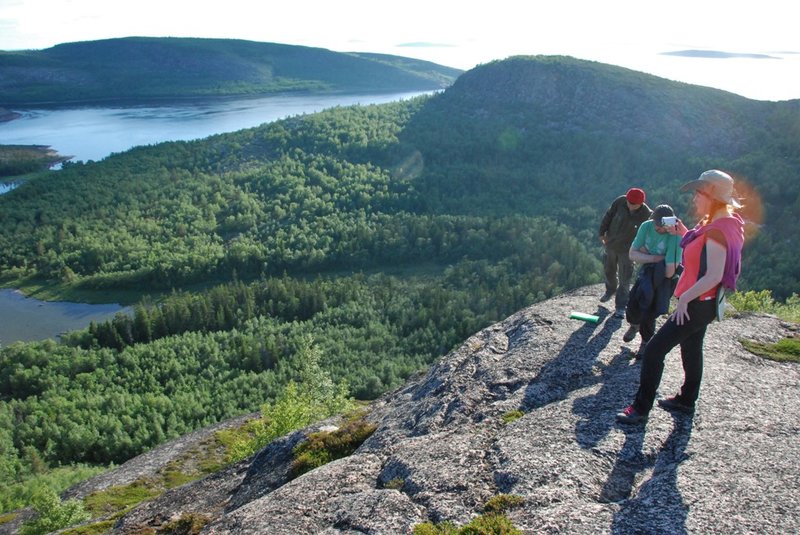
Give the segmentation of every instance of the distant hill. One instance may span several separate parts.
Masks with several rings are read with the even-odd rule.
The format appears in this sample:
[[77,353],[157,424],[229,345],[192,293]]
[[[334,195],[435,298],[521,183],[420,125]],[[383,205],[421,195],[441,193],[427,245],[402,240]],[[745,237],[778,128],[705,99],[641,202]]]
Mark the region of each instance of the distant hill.
[[[28,175],[20,186],[0,197],[0,285],[41,289],[44,281],[64,293],[126,290],[156,295],[136,306],[134,314],[66,335],[62,343],[13,344],[0,348],[0,446],[0,465],[37,472],[37,458],[55,467],[76,463],[120,463],[167,440],[236,415],[251,412],[278,395],[304,368],[304,349],[311,339],[324,357],[320,362],[336,381],[346,381],[357,399],[372,399],[403,382],[479,330],[533,303],[601,280],[597,226],[610,202],[632,185],[645,188],[650,205],[669,203],[691,225],[694,221],[679,185],[716,166],[739,178],[748,223],[740,290],[771,290],[781,300],[799,291],[796,222],[800,216],[800,101],[758,102],[717,90],[683,84],[608,65],[562,57],[521,57],[485,64],[466,73],[443,92],[382,105],[339,107],[200,140],[138,147],[96,162],[68,162],[62,170]],[[587,310],[600,294],[599,286],[563,310]],[[587,352],[587,380],[597,375]],[[526,329],[501,329],[515,340]],[[7,470],[0,486],[18,477]]]
[[720,90],[677,82],[619,67],[566,57],[517,57],[485,64],[462,74],[455,83],[412,117],[400,136],[401,143],[418,148],[425,167],[414,187],[429,209],[451,213],[490,214],[509,213],[548,215],[573,228],[589,244],[593,242],[601,213],[612,199],[634,185],[645,188],[650,205],[668,203],[677,209],[680,216],[691,220],[688,195],[679,193],[678,187],[707,168],[725,168],[739,180],[739,194],[744,200],[744,214],[751,222],[742,283],[745,288],[771,289],[784,298],[800,288],[800,280],[785,253],[799,244],[794,229],[800,203],[800,131],[800,101],[766,102],[753,100]]
[[130,37],[115,39],[61,44],[45,50],[10,51],[0,52],[0,104],[7,107],[83,102],[147,100],[192,97],[247,95],[294,91],[355,92],[433,90],[448,86],[463,71],[419,60],[388,55],[361,53],[341,53],[319,48],[226,39],[160,38]]
[[[783,298],[800,286],[796,270],[786,269],[781,243],[793,243],[800,170],[797,127],[800,122],[800,101],[770,102],[753,100],[720,90],[671,81],[619,67],[565,57],[516,57],[485,64],[463,74],[445,91],[425,101],[368,109],[340,110],[303,119],[294,119],[184,145],[166,144],[121,155],[105,170],[92,168],[64,173],[49,188],[68,188],[72,172],[85,190],[72,204],[47,209],[46,219],[96,228],[92,219],[139,203],[140,189],[125,190],[114,183],[135,167],[137,189],[150,182],[157,200],[147,211],[166,211],[149,217],[166,222],[162,237],[138,234],[136,219],[125,216],[103,222],[122,234],[119,244],[98,256],[84,253],[95,233],[78,231],[74,245],[61,241],[50,246],[64,258],[41,257],[51,237],[13,236],[0,261],[40,265],[40,273],[58,272],[64,265],[82,278],[124,270],[137,276],[177,284],[235,267],[240,274],[268,264],[274,270],[351,265],[340,245],[318,245],[311,265],[294,252],[290,263],[263,248],[286,230],[281,216],[307,226],[311,220],[329,223],[331,214],[350,218],[363,209],[373,215],[404,211],[416,214],[502,217],[546,215],[573,229],[588,247],[596,246],[595,229],[606,205],[633,184],[646,189],[650,204],[669,203],[688,218],[688,196],[679,194],[678,187],[707,168],[722,167],[740,178],[752,235],[760,235],[749,243],[743,282],[752,289],[770,288]],[[141,72],[153,65],[157,53],[176,68],[162,70],[165,81],[182,67],[187,73],[198,70],[176,58],[199,58],[198,50],[208,50],[220,71],[237,69],[247,55],[273,49],[272,71],[294,80],[313,70],[344,85],[358,69],[335,69],[321,57],[360,67],[362,72],[398,72],[396,65],[421,70],[434,68],[430,64],[372,54],[359,56],[298,47],[218,40],[122,39],[103,42],[64,45],[45,51],[49,56],[90,57],[103,68]],[[195,206],[218,214],[214,224],[178,220],[182,212],[164,208],[186,194],[188,184],[157,179],[165,160],[172,173],[187,174],[199,189],[207,189],[203,174],[244,173],[244,178],[221,177],[225,188],[247,198],[247,214],[235,213],[238,202]],[[286,172],[272,170],[291,159],[308,175],[316,157],[352,166],[367,165],[372,191],[343,186],[347,169],[321,169],[333,178],[317,190],[311,175],[294,185],[295,195],[317,197],[311,205],[328,207],[314,214],[292,199],[281,201]],[[165,245],[184,237],[188,249],[190,241],[185,228],[201,233],[194,238],[214,244],[215,252],[202,262],[173,259],[171,267],[151,255],[163,246],[173,255],[185,246]],[[84,209],[74,212],[91,197],[94,183],[112,186],[114,196],[98,191],[95,208],[113,201],[113,209]],[[40,210],[41,196],[23,199],[25,188],[16,190],[16,205],[30,216]],[[233,263],[230,243],[252,239],[254,249]],[[158,275],[154,267],[170,272],[185,261],[178,280]],[[150,260],[139,259],[140,250],[131,243],[147,241]],[[137,257],[129,258],[125,247],[134,247]],[[328,231],[316,230],[315,244]],[[325,189],[337,190],[335,202]],[[365,253],[373,267],[376,255]],[[101,180],[88,179],[99,172]]]
[[[409,242],[400,250],[381,244],[382,260],[369,246],[343,243],[364,235],[334,230],[333,219],[344,218],[346,227],[362,225],[360,211],[401,226],[395,213],[468,217],[547,216],[572,229],[587,247],[597,247],[596,228],[608,203],[633,184],[646,189],[650,204],[671,203],[682,217],[689,217],[688,196],[678,193],[679,185],[711,167],[725,168],[740,179],[752,236],[745,254],[744,288],[773,289],[782,299],[800,287],[797,271],[786,265],[783,243],[796,244],[793,229],[797,213],[800,167],[797,127],[800,122],[800,101],[773,102],[755,101],[720,90],[679,83],[618,67],[564,57],[516,57],[483,65],[461,75],[451,87],[428,99],[379,107],[340,109],[187,143],[168,143],[134,150],[90,167],[67,170],[28,191],[23,186],[7,197],[7,220],[30,220],[30,233],[21,222],[0,228],[0,266],[37,266],[38,275],[51,276],[67,268],[89,285],[102,274],[104,286],[120,284],[106,279],[124,271],[129,284],[182,284],[237,269],[239,274],[301,269],[362,268],[432,257]],[[280,69],[309,64],[288,59],[290,53],[307,58],[315,54],[377,65],[402,60],[371,54],[370,59],[275,45],[284,52]],[[230,46],[264,50],[256,43],[200,40],[216,50]],[[73,229],[75,240],[57,240],[44,222]],[[197,48],[195,40],[145,40],[149,45]],[[142,233],[139,218],[161,222],[159,233]],[[114,46],[142,51],[135,39],[109,42]],[[66,50],[84,47],[98,55],[95,43],[64,45]],[[199,243],[207,243],[214,251],[195,259]],[[438,247],[445,264],[458,255]],[[60,200],[56,206],[43,208],[49,194]],[[145,206],[139,198],[145,186],[150,197]],[[165,173],[186,178],[167,181],[160,177]],[[91,229],[108,228],[118,237]],[[47,190],[47,198],[35,192],[39,187]],[[196,210],[208,213],[197,221]],[[79,194],[70,184],[81,183]],[[211,200],[220,194],[226,202]]]

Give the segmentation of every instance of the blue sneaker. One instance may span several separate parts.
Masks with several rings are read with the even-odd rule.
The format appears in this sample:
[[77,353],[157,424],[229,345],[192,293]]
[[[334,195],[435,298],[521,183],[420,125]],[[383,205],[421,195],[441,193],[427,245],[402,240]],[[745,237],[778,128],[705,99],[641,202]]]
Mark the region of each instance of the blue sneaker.
[[630,424],[636,424],[645,423],[648,418],[648,414],[643,414],[639,412],[635,409],[633,405],[630,405],[621,412],[616,415],[616,420],[621,423]]

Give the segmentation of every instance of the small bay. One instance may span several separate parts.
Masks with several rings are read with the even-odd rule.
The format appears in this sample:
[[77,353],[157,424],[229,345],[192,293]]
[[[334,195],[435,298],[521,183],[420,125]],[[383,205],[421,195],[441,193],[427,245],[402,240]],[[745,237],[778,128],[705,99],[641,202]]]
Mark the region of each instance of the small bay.
[[91,321],[102,322],[110,319],[119,312],[127,312],[129,308],[114,304],[103,304],[99,305],[79,303],[42,301],[24,296],[20,291],[8,289],[0,289],[0,345],[5,346],[18,341],[33,341],[51,338],[56,339],[62,333],[87,327]]
[[12,190],[18,186],[18,183],[14,182],[10,183],[0,183],[0,195],[4,194]]

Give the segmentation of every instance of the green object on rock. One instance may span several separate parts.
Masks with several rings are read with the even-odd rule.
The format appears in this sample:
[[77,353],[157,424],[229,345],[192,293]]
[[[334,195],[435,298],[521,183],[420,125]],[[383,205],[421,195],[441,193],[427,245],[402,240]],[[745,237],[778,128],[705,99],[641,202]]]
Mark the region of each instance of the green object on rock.
[[593,323],[599,323],[599,316],[578,312],[573,311],[570,315],[570,319],[577,319]]

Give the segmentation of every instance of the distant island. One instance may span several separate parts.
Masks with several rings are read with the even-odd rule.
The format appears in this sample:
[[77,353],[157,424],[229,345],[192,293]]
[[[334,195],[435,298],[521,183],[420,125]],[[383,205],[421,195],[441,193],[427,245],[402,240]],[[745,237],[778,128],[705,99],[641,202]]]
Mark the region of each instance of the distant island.
[[61,44],[44,50],[0,51],[0,78],[5,81],[0,91],[0,100],[6,107],[49,106],[118,102],[133,103],[230,96],[251,96],[293,92],[338,93],[422,91],[441,89],[450,85],[461,74],[461,70],[411,58],[373,53],[345,53],[319,48],[228,39],[126,37],[122,38]]
[[746,58],[755,59],[782,59],[778,57],[765,54],[751,53],[734,53],[712,50],[686,50],[667,52],[662,53],[661,55],[701,58],[716,59]]

